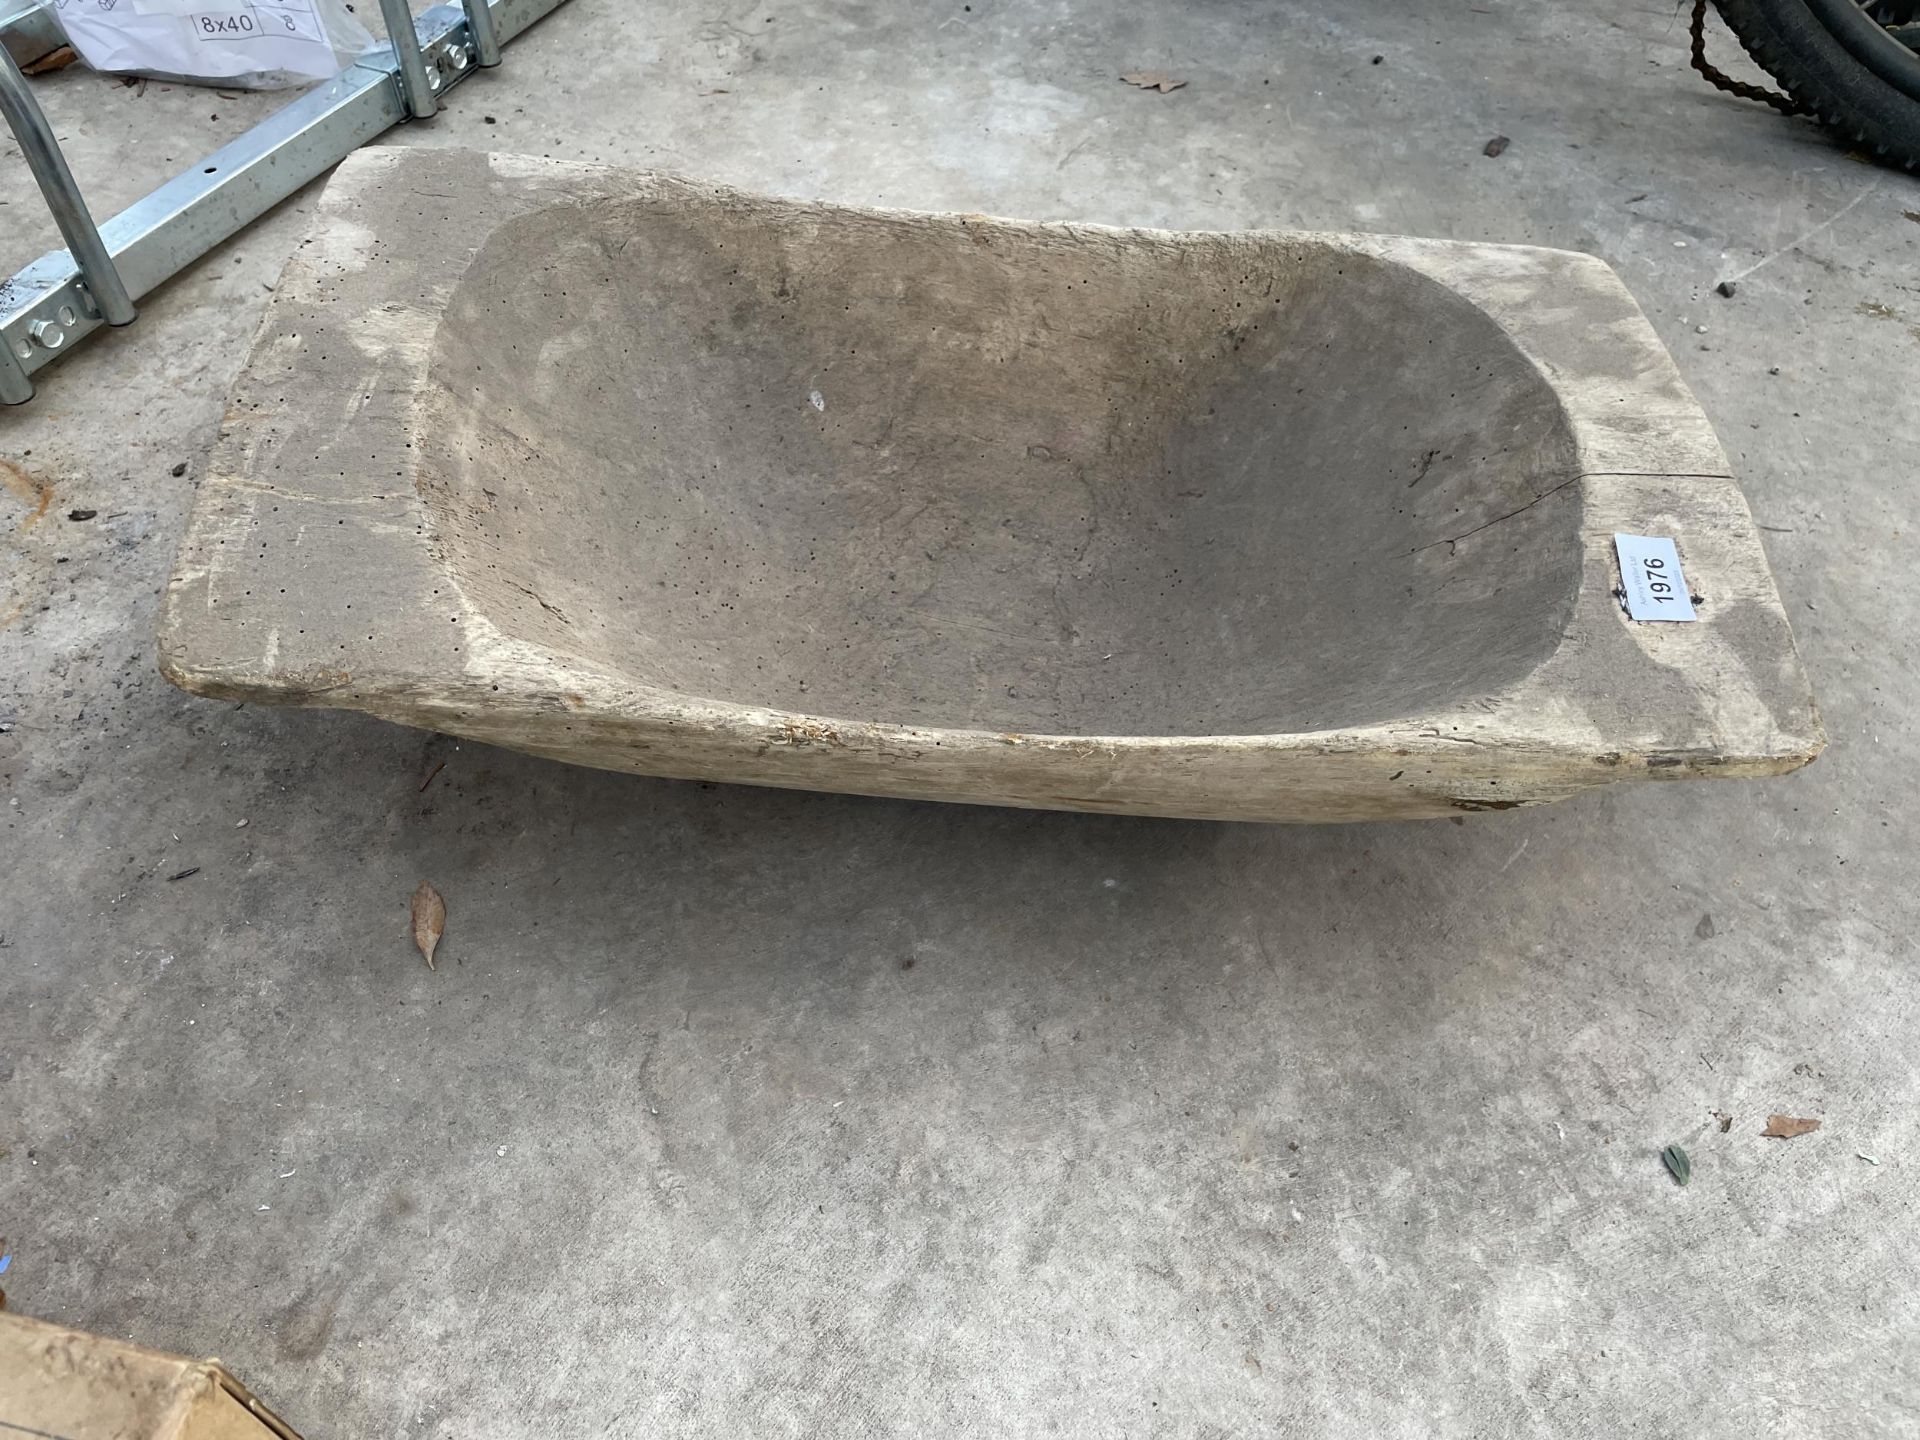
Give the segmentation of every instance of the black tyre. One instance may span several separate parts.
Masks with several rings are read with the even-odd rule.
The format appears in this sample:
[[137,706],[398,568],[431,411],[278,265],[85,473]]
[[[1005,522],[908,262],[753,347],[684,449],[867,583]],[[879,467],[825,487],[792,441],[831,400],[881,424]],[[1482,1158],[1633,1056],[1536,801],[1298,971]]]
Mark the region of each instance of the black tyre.
[[1907,40],[1920,38],[1920,0],[1716,0],[1720,13],[1752,58],[1819,120],[1878,157],[1911,168],[1920,166],[1920,54]]

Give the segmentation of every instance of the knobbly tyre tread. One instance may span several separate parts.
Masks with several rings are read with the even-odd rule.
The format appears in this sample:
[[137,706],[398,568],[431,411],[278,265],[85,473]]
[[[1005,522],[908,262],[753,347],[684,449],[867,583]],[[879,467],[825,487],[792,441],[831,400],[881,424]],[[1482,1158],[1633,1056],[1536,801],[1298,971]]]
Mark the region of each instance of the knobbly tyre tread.
[[1888,83],[1849,52],[1821,19],[1808,0],[1714,0],[1721,15],[1749,55],[1821,122],[1879,160],[1913,170],[1920,166],[1920,99]]

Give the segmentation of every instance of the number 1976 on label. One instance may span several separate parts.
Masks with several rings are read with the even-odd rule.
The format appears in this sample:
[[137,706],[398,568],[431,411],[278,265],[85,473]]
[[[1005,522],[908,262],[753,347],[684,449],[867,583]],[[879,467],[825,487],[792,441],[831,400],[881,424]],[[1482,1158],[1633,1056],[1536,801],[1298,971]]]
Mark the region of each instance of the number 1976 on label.
[[1697,618],[1674,541],[1668,537],[1653,537],[1616,533],[1615,538],[1628,614],[1633,620],[1687,622]]

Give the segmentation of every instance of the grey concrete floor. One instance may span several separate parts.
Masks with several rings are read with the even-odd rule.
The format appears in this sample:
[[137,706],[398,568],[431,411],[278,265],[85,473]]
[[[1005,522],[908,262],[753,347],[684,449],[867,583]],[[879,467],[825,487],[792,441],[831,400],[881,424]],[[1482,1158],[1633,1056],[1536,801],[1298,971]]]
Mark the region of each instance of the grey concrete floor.
[[[217,1352],[312,1436],[840,1435],[1920,1435],[1915,819],[1920,417],[1920,182],[1855,162],[1804,125],[1713,92],[1686,70],[1684,21],[1668,3],[946,3],[574,1],[397,144],[474,145],[682,171],[795,196],[1125,223],[1381,230],[1577,247],[1616,265],[1674,351],[1744,478],[1833,736],[1812,770],[1774,783],[1639,787],[1467,822],[1297,830],[1019,813],[614,778],[340,715],[219,706],[173,693],[153,668],[154,607],[241,349],[312,205],[305,194],[148,301],[140,323],[45,373],[37,402],[0,417],[0,648],[0,1215],[11,1307],[180,1352]],[[66,72],[39,85],[99,209],[120,205],[275,103]],[[12,153],[0,157],[0,263],[10,268],[52,242]],[[406,897],[423,877],[445,892],[451,920],[434,974],[405,939]],[[1191,81],[1172,95],[1137,93],[1114,76],[1148,66]],[[1821,1118],[1816,1135],[1761,1139],[1770,1111]],[[1692,1186],[1674,1186],[1656,1157],[1672,1141],[1693,1151]]]

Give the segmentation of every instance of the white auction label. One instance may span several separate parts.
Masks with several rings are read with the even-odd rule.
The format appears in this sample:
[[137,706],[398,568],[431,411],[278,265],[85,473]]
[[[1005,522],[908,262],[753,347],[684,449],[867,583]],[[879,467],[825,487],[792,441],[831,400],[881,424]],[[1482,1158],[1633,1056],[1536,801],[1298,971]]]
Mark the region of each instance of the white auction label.
[[1633,620],[1646,621],[1690,622],[1697,618],[1682,571],[1676,544],[1672,538],[1616,533],[1615,538],[1628,614]]

